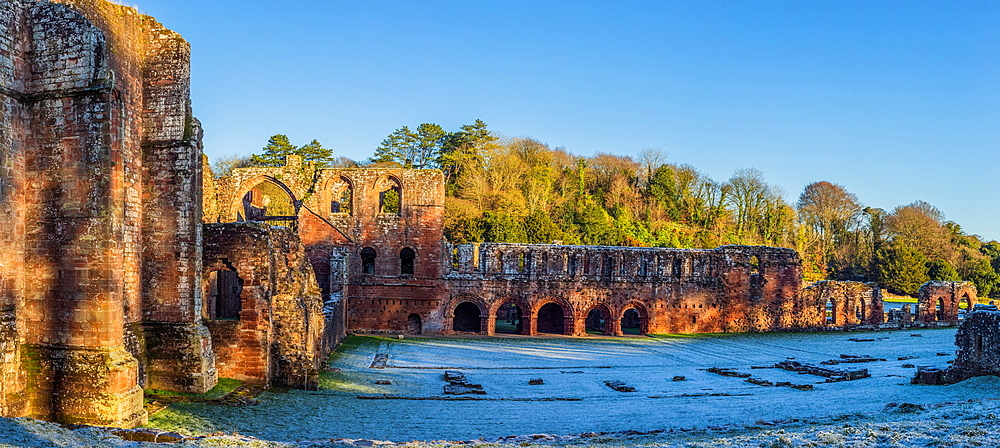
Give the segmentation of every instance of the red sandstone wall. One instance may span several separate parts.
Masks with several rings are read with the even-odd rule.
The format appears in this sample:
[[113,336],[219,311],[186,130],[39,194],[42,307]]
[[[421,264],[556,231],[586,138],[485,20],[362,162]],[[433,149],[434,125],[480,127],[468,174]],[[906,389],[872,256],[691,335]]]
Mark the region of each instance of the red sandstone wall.
[[[145,422],[137,357],[145,362],[143,342],[182,351],[175,358],[188,387],[200,391],[215,384],[207,329],[199,328],[196,280],[200,267],[199,134],[188,109],[187,45],[180,37],[132,9],[101,0],[60,0],[65,6],[44,1],[11,0],[0,3],[0,202],[0,313],[4,327],[0,337],[0,374],[5,377],[0,407],[2,415],[30,415],[59,421],[130,426]],[[170,321],[170,331],[151,331],[136,324],[143,318],[143,289],[157,292],[149,318]],[[12,370],[18,350],[31,367],[26,381],[18,381]],[[147,370],[152,380],[178,373],[157,364],[155,353]],[[5,384],[26,384],[31,393],[25,395],[27,407],[7,401],[20,395]],[[24,346],[8,342],[13,340],[9,326],[22,335]],[[156,304],[170,309],[162,318]]]
[[[496,312],[504,303],[513,302],[522,309],[526,335],[539,331],[535,323],[538,310],[547,303],[558,303],[565,314],[564,334],[585,335],[585,319],[592,309],[601,309],[609,316],[606,334],[621,334],[620,322],[626,310],[635,308],[643,321],[643,333],[683,333],[813,328],[817,326],[796,309],[799,289],[800,262],[793,250],[760,247],[732,246],[711,250],[501,244],[489,244],[455,246],[454,260],[445,276],[450,297],[448,302],[433,313],[426,327],[451,333],[455,309],[462,302],[475,303],[480,307],[484,333],[491,333],[495,327]],[[750,259],[753,255],[759,258],[759,273],[751,274]]]
[[205,270],[201,287],[207,290],[209,277],[214,269],[234,270],[242,281],[241,308],[238,320],[212,320],[208,322],[221,376],[259,383],[314,389],[318,383],[318,370],[329,350],[323,343],[324,316],[322,299],[303,247],[294,232],[286,228],[272,227],[262,223],[233,223],[229,224],[205,224],[204,253]]

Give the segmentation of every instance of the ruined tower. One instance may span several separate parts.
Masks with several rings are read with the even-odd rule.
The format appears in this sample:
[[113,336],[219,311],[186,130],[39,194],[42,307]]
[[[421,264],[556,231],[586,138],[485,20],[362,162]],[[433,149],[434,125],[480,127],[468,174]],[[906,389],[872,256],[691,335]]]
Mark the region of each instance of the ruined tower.
[[0,377],[0,415],[25,415],[66,422],[133,426],[145,422],[141,385],[200,393],[215,385],[216,375],[209,333],[201,322],[201,295],[198,279],[201,268],[201,131],[191,113],[189,95],[189,46],[180,36],[133,9],[98,0],[3,0],[0,4]]

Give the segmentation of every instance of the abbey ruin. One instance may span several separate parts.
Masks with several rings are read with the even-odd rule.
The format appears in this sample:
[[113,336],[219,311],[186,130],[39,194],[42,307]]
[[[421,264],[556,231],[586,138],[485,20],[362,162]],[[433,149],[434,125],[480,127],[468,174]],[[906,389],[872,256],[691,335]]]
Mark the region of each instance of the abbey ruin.
[[[791,249],[751,246],[728,246],[707,250],[488,243],[453,245],[444,240],[444,181],[440,171],[373,168],[318,168],[293,156],[281,167],[242,168],[215,180],[202,154],[201,129],[190,108],[189,46],[180,36],[132,9],[101,0],[6,0],[0,3],[0,377],[0,415],[126,427],[144,424],[143,388],[201,393],[213,387],[220,376],[268,385],[315,389],[324,358],[348,331],[411,334],[557,334],[562,335],[772,331],[877,326],[885,320],[879,286],[854,282],[821,282],[803,289],[799,255]],[[914,321],[929,325],[957,323],[961,302],[975,303],[975,288],[962,282],[925,284]]]

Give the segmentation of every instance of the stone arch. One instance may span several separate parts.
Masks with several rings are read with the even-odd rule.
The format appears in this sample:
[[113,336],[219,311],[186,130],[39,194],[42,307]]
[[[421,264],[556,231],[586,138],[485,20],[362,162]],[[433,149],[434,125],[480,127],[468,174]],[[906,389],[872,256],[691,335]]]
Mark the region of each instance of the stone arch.
[[831,326],[835,326],[841,323],[838,318],[838,313],[839,309],[837,301],[832,298],[826,298],[822,300],[821,316],[824,316],[824,325]]
[[[647,307],[642,303],[638,301],[632,300],[623,305],[617,314],[619,325],[619,334],[625,334],[629,333],[634,334],[647,334],[649,327],[649,313]],[[628,311],[635,310],[634,315]],[[626,319],[633,319],[633,321],[626,321]]]
[[502,299],[494,301],[490,311],[490,316],[493,323],[493,332],[501,334],[529,334],[531,317],[530,309],[525,301],[512,297],[506,297]]
[[413,277],[415,273],[415,267],[416,253],[413,248],[407,246],[400,249],[399,254],[399,275],[402,277]]
[[604,303],[599,302],[593,304],[587,308],[584,314],[584,329],[588,334],[592,332],[608,335],[614,334],[613,329],[611,307]]
[[373,275],[376,273],[376,269],[378,254],[377,250],[372,246],[364,246],[358,253],[360,259],[361,273],[364,275]]
[[[461,295],[450,298],[446,309],[448,313],[445,315],[446,327],[449,332],[466,331],[471,331],[477,333],[485,333],[487,330],[489,308],[487,304],[481,297],[470,295]],[[478,308],[479,323],[478,324],[478,330],[467,330],[455,329],[456,311],[459,307],[466,303],[471,304]],[[464,313],[463,321],[471,323],[468,315]],[[462,307],[466,310],[471,311],[468,307]]]
[[422,333],[422,320],[419,314],[412,313],[407,316],[407,334],[413,334],[418,335]]
[[396,176],[389,176],[381,177],[378,181],[376,185],[379,203],[378,212],[382,214],[392,214],[399,215],[402,210],[402,205],[404,197],[404,192],[402,187],[402,183]]
[[958,300],[958,307],[959,317],[962,318],[969,312],[973,311],[975,305],[974,301],[970,296],[969,292],[962,292]]
[[[532,334],[542,333],[571,335],[575,334],[575,316],[574,309],[568,301],[562,298],[545,298],[534,303],[532,310]],[[554,305],[560,309],[558,313],[548,305]]]
[[946,320],[945,311],[946,310],[944,297],[939,297],[934,302],[933,316],[935,321],[942,321]]
[[762,268],[762,264],[760,258],[756,255],[752,255],[749,260],[749,265],[748,263],[749,270],[751,275],[760,275]]
[[866,311],[867,313],[866,305],[864,299],[857,299],[855,307],[855,311],[856,323],[861,324],[866,323]]
[[[230,216],[235,217],[236,221],[245,221],[260,220],[251,218],[268,216],[266,209],[267,204],[255,203],[256,200],[263,201],[263,197],[259,198],[253,196],[254,189],[263,184],[269,184],[274,186],[286,195],[289,203],[295,211],[290,215],[273,215],[271,216],[292,217],[297,213],[299,201],[293,191],[286,185],[279,180],[271,176],[265,175],[259,175],[248,179],[241,184],[230,205]],[[248,213],[248,206],[254,209]],[[265,205],[265,207],[258,207],[258,205]],[[255,216],[247,216],[250,214],[255,214]],[[262,208],[264,211],[257,211]]]
[[330,194],[330,212],[334,214],[344,214],[349,215],[353,214],[355,194],[354,193],[354,184],[351,179],[343,175],[330,178],[323,190]]

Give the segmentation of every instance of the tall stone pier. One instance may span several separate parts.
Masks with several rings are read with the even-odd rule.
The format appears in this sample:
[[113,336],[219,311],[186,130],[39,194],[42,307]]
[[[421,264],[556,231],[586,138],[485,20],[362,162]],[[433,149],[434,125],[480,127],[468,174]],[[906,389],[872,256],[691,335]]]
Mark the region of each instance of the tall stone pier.
[[142,405],[142,384],[180,391],[202,392],[215,385],[216,375],[209,333],[201,322],[199,275],[201,269],[200,182],[200,129],[189,108],[189,47],[181,37],[133,9],[101,0],[5,0],[0,3],[0,379],[0,415],[29,416],[72,423],[135,426],[147,420]]

